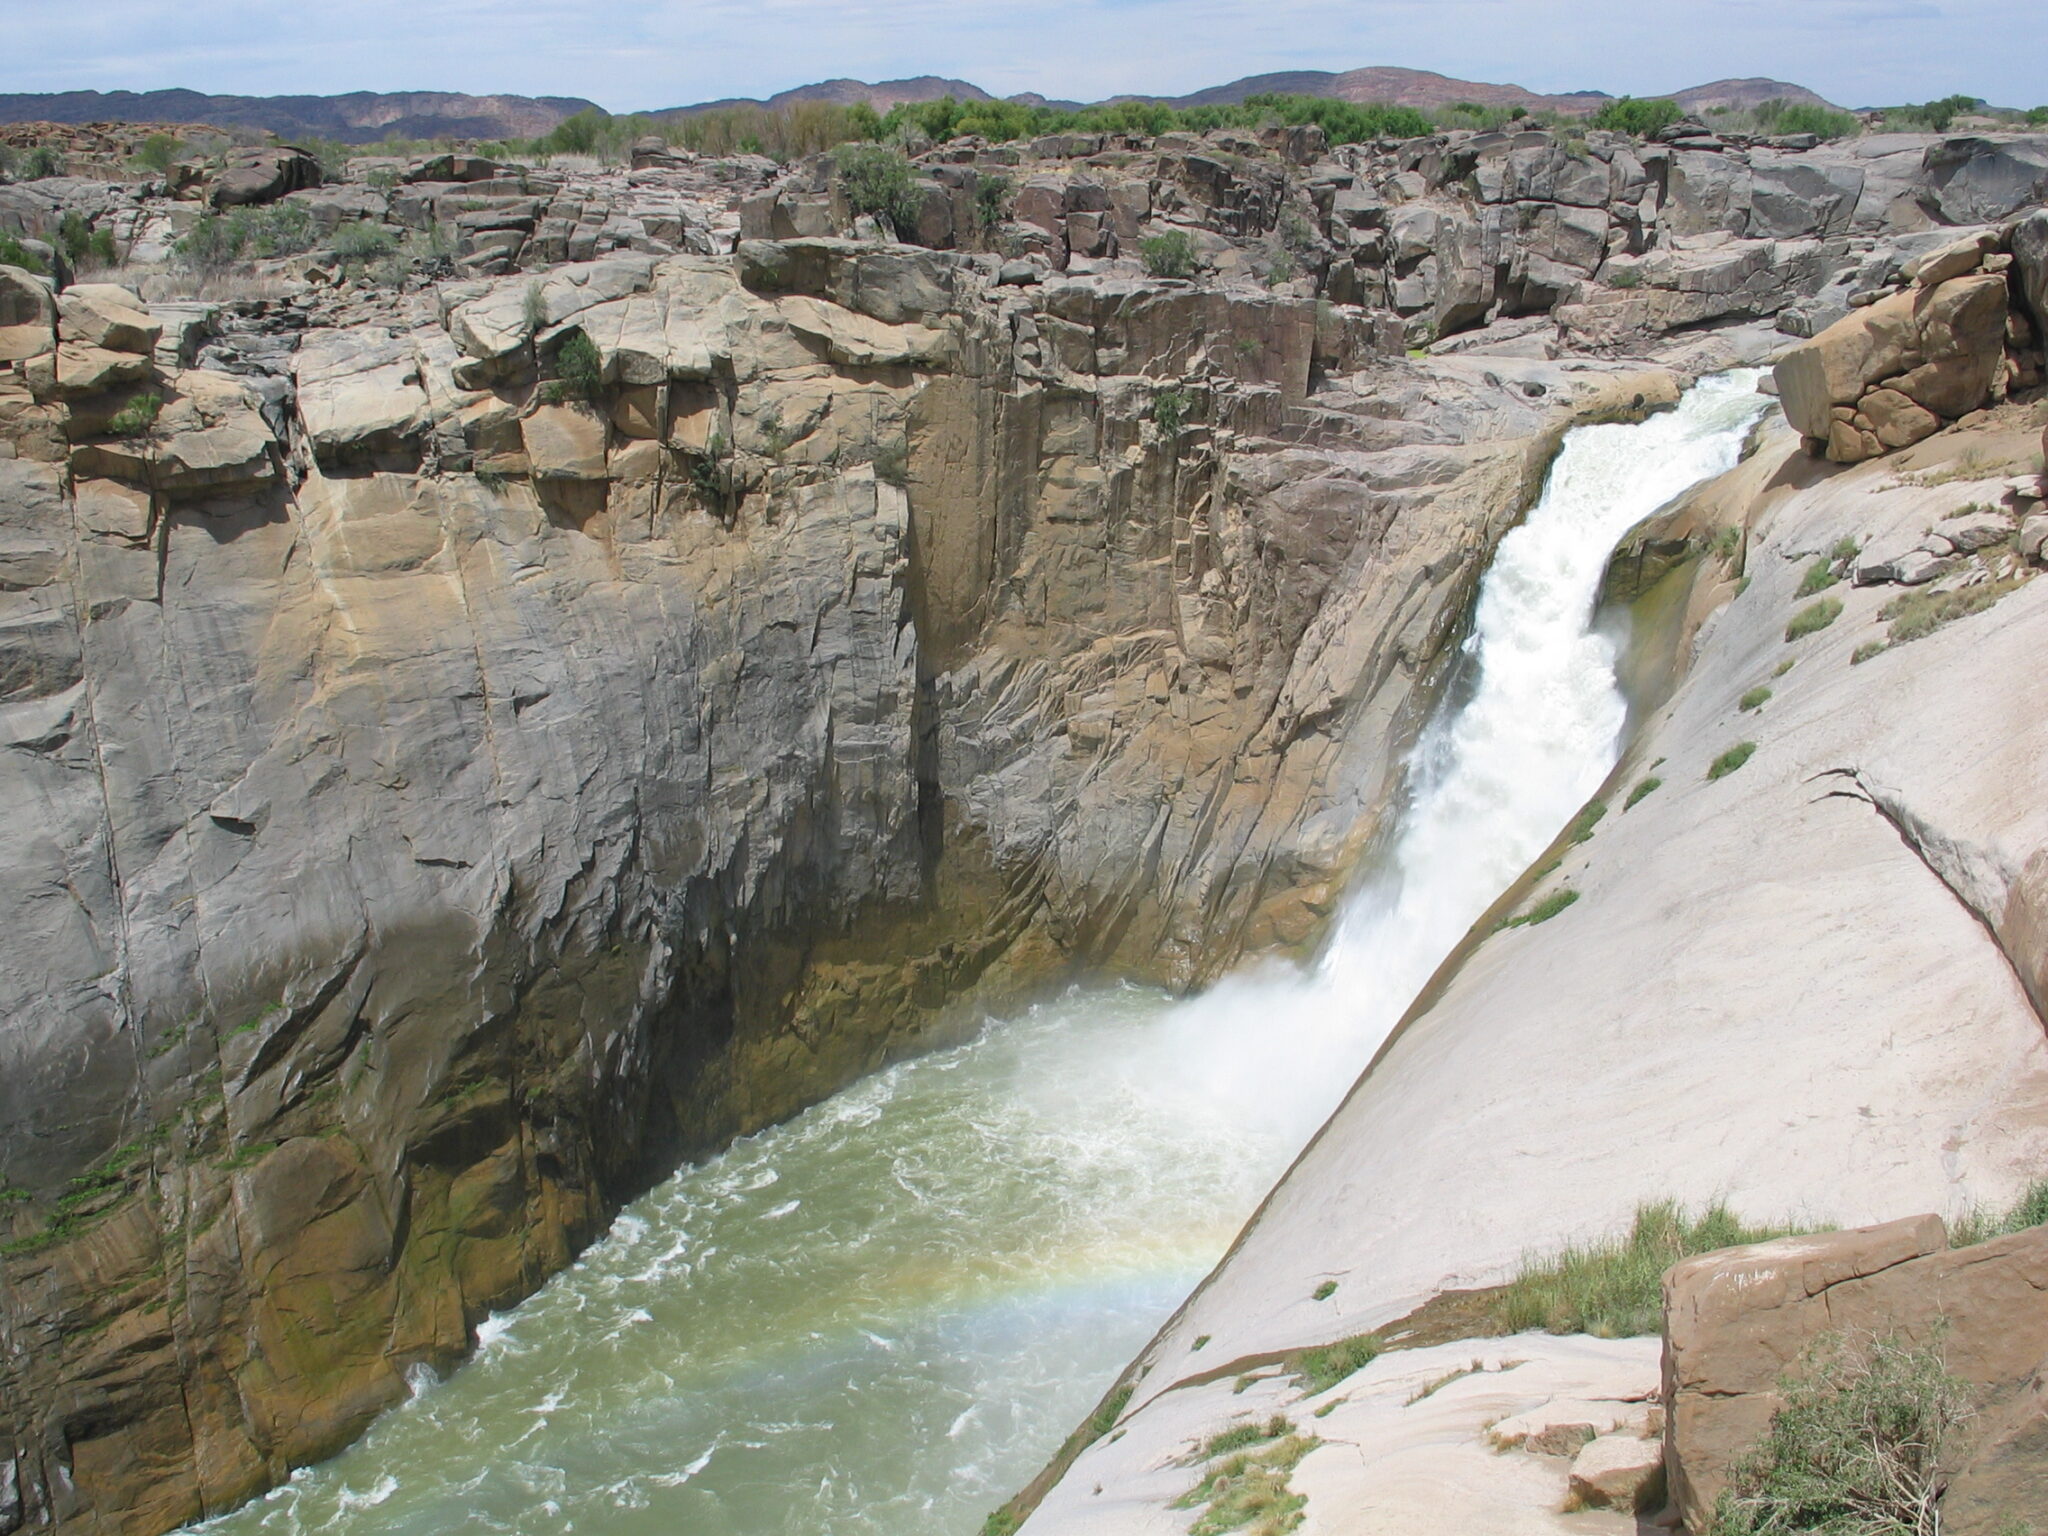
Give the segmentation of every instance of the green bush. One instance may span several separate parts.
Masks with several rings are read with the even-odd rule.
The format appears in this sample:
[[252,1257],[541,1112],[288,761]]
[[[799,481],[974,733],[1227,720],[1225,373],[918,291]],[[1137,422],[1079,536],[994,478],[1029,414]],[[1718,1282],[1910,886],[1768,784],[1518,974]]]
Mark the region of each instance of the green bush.
[[345,261],[364,261],[392,256],[398,249],[397,242],[388,230],[374,223],[355,221],[340,225],[329,243],[336,257]]
[[2024,121],[2029,126],[2048,126],[2048,104],[2030,109],[2024,114]]
[[1823,139],[1837,139],[1856,136],[1862,129],[1861,121],[1851,113],[1837,111],[1820,104],[1809,102],[1790,103],[1773,99],[1760,105],[1754,114],[1765,131],[1776,135],[1813,134]]
[[1008,214],[1011,185],[1009,177],[984,172],[980,175],[975,188],[975,212],[978,223],[984,229],[1003,222]]
[[1624,810],[1632,808],[1651,793],[1662,786],[1661,778],[1651,776],[1639,781],[1630,792],[1624,804]]
[[1591,120],[1590,127],[1645,139],[1684,116],[1683,109],[1675,102],[1668,99],[1638,99],[1626,95],[1604,104]]
[[1795,597],[1802,598],[1813,596],[1839,583],[1841,578],[1834,568],[1833,562],[1827,557],[1816,557],[1803,574],[1795,593]]
[[1792,642],[1829,627],[1843,611],[1840,599],[1826,598],[1798,611],[1787,625],[1784,635],[1786,642]]
[[309,210],[298,204],[280,203],[264,207],[244,208],[202,218],[175,248],[186,264],[203,271],[218,270],[248,257],[271,258],[298,254],[312,247],[316,234]]
[[1979,98],[1957,94],[1923,104],[1909,104],[1883,109],[1885,127],[1894,131],[1921,129],[1938,133],[1947,133],[1956,116],[1973,110],[1981,104]]
[[1171,230],[1143,240],[1140,247],[1142,258],[1149,274],[1157,278],[1191,279],[1196,273],[1196,253],[1192,239],[1184,230]]
[[1757,745],[1754,741],[1744,741],[1728,749],[1713,760],[1708,769],[1706,776],[1709,781],[1719,780],[1741,768],[1755,752]]
[[0,231],[0,265],[12,266],[39,275],[48,275],[47,264],[35,253],[27,249],[17,237]]
[[1745,692],[1738,702],[1738,709],[1743,712],[1751,712],[1761,708],[1773,695],[1773,690],[1766,686],[1760,685]]
[[1188,403],[1187,397],[1179,391],[1170,389],[1161,391],[1154,396],[1152,418],[1161,435],[1170,442],[1177,439],[1185,422]]
[[1787,1235],[1789,1229],[1747,1226],[1718,1202],[1694,1218],[1675,1202],[1663,1201],[1639,1206],[1626,1236],[1567,1248],[1551,1258],[1529,1260],[1503,1290],[1498,1304],[1502,1325],[1510,1333],[1539,1327],[1552,1334],[1587,1334],[1607,1338],[1651,1336],[1662,1332],[1662,1274],[1679,1260],[1716,1249],[1753,1243]]
[[162,398],[152,392],[133,397],[108,421],[107,430],[110,435],[125,438],[143,434],[153,426],[161,410]]
[[590,401],[597,398],[602,390],[602,358],[596,346],[580,328],[567,332],[554,354],[551,375],[544,383],[542,396],[552,404],[572,400]]
[[1318,1285],[1312,1295],[1313,1299],[1320,1302],[1335,1294],[1338,1288],[1338,1282],[1331,1280],[1326,1280]]
[[64,156],[53,146],[44,145],[31,148],[19,161],[19,175],[22,180],[34,180],[54,178],[64,174],[65,168]]
[[860,145],[841,149],[835,156],[836,170],[850,209],[857,215],[871,216],[887,221],[899,236],[907,237],[914,233],[920,204],[911,164],[900,150],[882,145]]
[[907,488],[910,481],[909,448],[906,441],[899,439],[877,446],[871,459],[877,480],[899,488]]
[[182,141],[170,134],[156,133],[148,136],[138,150],[132,162],[135,167],[161,176],[168,175],[176,163],[184,147]]
[[1808,1349],[1797,1372],[1782,1383],[1783,1406],[1775,1413],[1761,1443],[1738,1464],[1709,1521],[1706,1536],[1791,1536],[1795,1532],[1824,1536],[1936,1536],[1940,1529],[1941,1462],[1952,1435],[1971,1415],[1974,1405],[1969,1387],[1948,1373],[1937,1347],[1914,1345],[1898,1336],[1852,1340],[1839,1334],[1822,1336]]

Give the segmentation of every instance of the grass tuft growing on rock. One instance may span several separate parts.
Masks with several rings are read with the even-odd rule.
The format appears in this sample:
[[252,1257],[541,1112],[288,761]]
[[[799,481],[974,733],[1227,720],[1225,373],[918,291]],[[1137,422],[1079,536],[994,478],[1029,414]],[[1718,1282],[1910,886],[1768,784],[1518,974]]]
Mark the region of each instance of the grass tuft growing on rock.
[[1501,927],[1508,928],[1539,925],[1556,916],[1579,900],[1579,893],[1567,887],[1554,892],[1539,902],[1527,912],[1502,923]]
[[1304,1351],[1293,1361],[1294,1371],[1297,1378],[1311,1395],[1319,1393],[1350,1376],[1376,1358],[1383,1350],[1383,1342],[1377,1334],[1368,1333],[1351,1337],[1326,1346]]
[[1190,1509],[1207,1506],[1189,1529],[1189,1536],[1223,1536],[1227,1532],[1245,1531],[1251,1536],[1284,1536],[1301,1526],[1306,1498],[1289,1490],[1289,1479],[1294,1468],[1319,1441],[1290,1433],[1262,1450],[1237,1452],[1210,1468],[1197,1486],[1175,1503],[1177,1508]]
[[1886,603],[1879,611],[1879,618],[1889,622],[1889,644],[1896,645],[1927,637],[1951,622],[1983,612],[2028,580],[2023,576],[2013,576],[1947,591],[1907,593]]
[[1624,803],[1624,811],[1632,808],[1642,800],[1662,786],[1663,781],[1659,777],[1649,776],[1638,782],[1631,790]]
[[1140,252],[1147,271],[1151,276],[1170,279],[1188,279],[1194,277],[1197,266],[1197,257],[1192,238],[1182,230],[1170,230],[1141,241]]
[[1837,584],[1841,579],[1830,558],[1818,556],[1807,568],[1795,592],[1795,597],[1802,598],[1814,596]]
[[129,400],[108,422],[107,429],[109,435],[120,438],[132,437],[147,432],[154,424],[161,410],[162,397],[154,393],[143,393]]
[[1706,777],[1709,781],[1718,780],[1736,771],[1746,763],[1758,748],[1754,741],[1744,741],[1728,749],[1715,758],[1707,770]]
[[1897,1336],[1854,1339],[1828,1334],[1809,1348],[1796,1375],[1783,1383],[1784,1400],[1759,1445],[1739,1464],[1703,1536],[1777,1536],[1811,1532],[1834,1536],[1936,1536],[1940,1529],[1941,1459],[1953,1434],[1973,1413],[1973,1395],[1965,1383],[1950,1375],[1936,1346],[1914,1346]]
[[1333,1280],[1326,1280],[1317,1286],[1312,1294],[1314,1300],[1321,1301],[1326,1300],[1335,1293],[1338,1288],[1338,1283]]
[[2048,1223],[2048,1179],[2034,1183],[2015,1205],[2003,1212],[1993,1212],[1980,1207],[1971,1210],[1951,1225],[1949,1230],[1950,1246],[1956,1248],[1965,1247]]
[[1796,613],[1786,627],[1784,639],[1789,643],[1826,628],[1836,621],[1842,611],[1842,602],[1835,598],[1827,598],[1811,604]]
[[1604,817],[1608,808],[1604,801],[1596,800],[1586,806],[1572,824],[1569,841],[1574,845],[1590,841],[1598,824]]
[[1207,1460],[1292,1434],[1294,1426],[1285,1416],[1276,1414],[1263,1423],[1249,1422],[1235,1425],[1212,1436],[1198,1454],[1197,1460]]
[[1662,1328],[1662,1273],[1679,1260],[1715,1249],[1760,1242],[1787,1235],[1791,1229],[1746,1226],[1719,1202],[1694,1217],[1673,1201],[1640,1205],[1626,1235],[1566,1249],[1549,1259],[1532,1259],[1502,1291],[1498,1307],[1507,1332],[1538,1328],[1554,1334],[1584,1333],[1609,1338],[1656,1335]]
[[1773,695],[1773,690],[1766,686],[1759,686],[1749,690],[1743,694],[1738,702],[1738,709],[1744,712],[1750,712],[1760,709]]

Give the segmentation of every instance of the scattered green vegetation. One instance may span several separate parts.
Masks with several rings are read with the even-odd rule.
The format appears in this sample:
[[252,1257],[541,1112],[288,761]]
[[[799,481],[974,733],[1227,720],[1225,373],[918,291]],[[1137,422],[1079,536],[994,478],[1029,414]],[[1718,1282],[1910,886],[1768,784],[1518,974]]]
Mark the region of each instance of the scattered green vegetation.
[[1851,665],[1859,665],[1886,650],[1888,646],[1882,641],[1869,641],[1857,646],[1850,659]]
[[1937,1346],[1916,1346],[1899,1335],[1853,1339],[1836,1333],[1819,1338],[1807,1351],[1797,1372],[1782,1383],[1783,1401],[1760,1444],[1738,1464],[1710,1519],[1706,1536],[1778,1536],[1782,1533],[1824,1533],[1828,1536],[1938,1536],[1941,1459],[1951,1436],[1973,1413],[1973,1394],[1966,1384],[1949,1374]]
[[397,251],[398,245],[391,233],[378,224],[361,221],[355,221],[339,226],[329,244],[336,257],[344,261],[366,261],[391,256]]
[[1594,800],[1585,806],[1571,825],[1569,839],[1574,846],[1591,840],[1597,826],[1606,814],[1608,808],[1604,800]]
[[1196,252],[1191,238],[1184,230],[1170,230],[1140,242],[1140,252],[1148,273],[1157,278],[1180,279],[1192,278],[1196,270]]
[[876,446],[871,460],[877,480],[899,488],[907,488],[910,480],[909,450],[907,440],[898,439]]
[[920,203],[910,163],[900,149],[882,145],[855,145],[839,150],[835,157],[837,174],[852,212],[885,220],[899,236],[909,236],[915,232]]
[[1603,273],[1603,281],[1612,288],[1623,290],[1631,290],[1641,286],[1643,275],[1640,266],[1630,265],[1613,267]]
[[39,275],[48,275],[48,265],[35,253],[27,249],[18,237],[0,231],[0,265],[11,266]]
[[1317,1286],[1313,1294],[1313,1299],[1319,1302],[1326,1300],[1331,1296],[1335,1294],[1338,1288],[1338,1282],[1331,1280],[1326,1280]]
[[1208,1460],[1288,1435],[1293,1431],[1294,1425],[1282,1415],[1276,1414],[1264,1423],[1247,1422],[1233,1426],[1212,1436],[1197,1454],[1197,1460]]
[[1740,550],[1742,538],[1742,530],[1739,526],[1731,525],[1719,529],[1714,536],[1710,546],[1714,554],[1724,561],[1732,560]]
[[555,351],[552,361],[552,375],[542,384],[542,397],[549,403],[595,400],[602,391],[602,359],[596,346],[580,328],[569,331]]
[[1784,677],[1795,666],[1796,658],[1786,657],[1779,662],[1773,670],[1771,675],[1775,679]]
[[1593,128],[1645,139],[1685,116],[1682,108],[1674,101],[1667,99],[1639,99],[1624,95],[1603,105],[1589,123]]
[[219,1161],[216,1166],[223,1171],[238,1171],[253,1165],[277,1149],[278,1142],[257,1142],[245,1145],[226,1158]]
[[16,173],[21,180],[37,180],[53,178],[63,175],[66,169],[64,155],[53,145],[38,145],[28,151],[18,162]]
[[1521,1272],[1502,1289],[1497,1307],[1506,1333],[1538,1328],[1554,1334],[1582,1333],[1607,1338],[1650,1336],[1662,1331],[1662,1273],[1681,1259],[1721,1248],[1765,1241],[1790,1234],[1791,1228],[1749,1228],[1718,1202],[1693,1218],[1677,1202],[1663,1201],[1639,1206],[1627,1235],[1566,1249],[1552,1258],[1527,1260]]
[[985,229],[1003,222],[1007,216],[1010,205],[1011,183],[1009,178],[1001,174],[981,173],[975,187],[975,213],[979,225]]
[[1758,123],[1767,133],[1779,135],[1812,134],[1824,140],[1854,137],[1862,131],[1861,121],[1854,114],[1835,110],[1815,102],[1787,102],[1774,97],[1752,110]]
[[1883,112],[1884,128],[1893,132],[1917,130],[1946,133],[1957,116],[1970,112],[1980,104],[1980,98],[1957,94],[1929,102],[1885,108]]
[[1022,1522],[1020,1516],[1008,1505],[989,1514],[981,1529],[981,1536],[1014,1536],[1021,1528]]
[[1191,1351],[1199,1351],[1211,1341],[1212,1335],[1204,1334],[1197,1337],[1191,1345]]
[[1965,1247],[2048,1223],[2048,1179],[2034,1183],[2015,1205],[2003,1212],[1992,1212],[1979,1207],[1959,1218],[1950,1228],[1950,1247]]
[[1507,920],[1500,925],[1504,928],[1515,928],[1525,926],[1534,926],[1546,922],[1571,906],[1579,899],[1579,892],[1566,886],[1547,896],[1524,914]]
[[1838,618],[1842,610],[1842,602],[1836,598],[1824,598],[1796,612],[1786,627],[1784,638],[1789,643],[1827,628]]
[[1383,1342],[1377,1334],[1368,1333],[1351,1337],[1329,1345],[1303,1351],[1293,1362],[1294,1375],[1309,1394],[1319,1394],[1369,1364],[1383,1352]]
[[235,209],[227,214],[204,216],[176,246],[177,253],[189,265],[201,271],[219,270],[246,258],[273,258],[301,253],[310,248],[316,238],[311,216],[305,207],[290,203],[278,203],[264,207]]
[[1098,1439],[1112,1429],[1128,1404],[1134,1392],[1134,1384],[1125,1384],[1119,1388],[1097,1408],[1086,1426],[1090,1440]]
[[[53,1211],[41,1228],[27,1235],[0,1244],[0,1257],[13,1257],[35,1252],[76,1232],[112,1206],[109,1198],[125,1190],[131,1177],[148,1159],[152,1138],[124,1144],[105,1155],[85,1173],[72,1178],[55,1201]],[[8,1192],[7,1203],[29,1198],[23,1192]]]
[[1766,686],[1757,686],[1745,692],[1738,701],[1738,710],[1745,712],[1751,712],[1760,709],[1773,695],[1773,690]]
[[229,1032],[232,1037],[257,1032],[266,1021],[284,1012],[284,1004],[280,1001],[275,1001],[268,1004],[255,1015],[247,1019]]
[[547,306],[544,285],[537,279],[529,282],[523,296],[522,315],[526,331],[531,336],[535,336],[547,326]]
[[2017,575],[1941,592],[1914,591],[1888,601],[1879,611],[1879,618],[1889,622],[1888,636],[1890,645],[1902,644],[1925,637],[1952,622],[1984,611],[2025,582],[2026,577]]
[[916,135],[938,144],[969,135],[1000,143],[1057,133],[1156,135],[1171,132],[1203,133],[1223,128],[1256,129],[1271,125],[1296,126],[1316,123],[1333,144],[1416,138],[1436,131],[1429,116],[1412,108],[1374,103],[1354,103],[1319,97],[1267,93],[1250,97],[1244,103],[1179,109],[1154,101],[1126,101],[1074,109],[1039,107],[1008,101],[962,101],[952,98],[896,105],[881,119],[871,137],[901,139]]
[[64,214],[59,224],[58,240],[72,266],[77,269],[113,266],[119,259],[111,230],[94,228],[82,214],[73,209]]
[[1845,536],[1837,540],[1830,552],[1830,559],[1843,565],[1854,560],[1860,551],[1860,545],[1853,536]]
[[155,423],[163,403],[161,397],[154,393],[143,393],[132,398],[108,421],[107,430],[110,435],[119,438],[134,437],[147,432]]
[[1841,577],[1828,557],[1815,557],[1805,571],[1795,593],[1796,598],[1812,597],[1839,583]]
[[734,467],[731,447],[721,436],[713,434],[704,452],[692,459],[689,472],[693,491],[704,509],[723,520],[730,521],[737,509],[739,482]]
[[1754,741],[1744,741],[1728,749],[1715,758],[1708,768],[1706,776],[1709,781],[1717,780],[1734,772],[1745,764],[1755,752],[1757,745]]
[[1651,776],[1639,781],[1630,792],[1624,803],[1624,810],[1633,808],[1636,804],[1662,786],[1663,781],[1659,777]]
[[176,163],[184,148],[183,142],[171,134],[155,133],[146,138],[131,161],[135,168],[161,176],[168,175]]
[[1319,1441],[1294,1434],[1282,1418],[1271,1422],[1286,1426],[1281,1437],[1258,1450],[1240,1450],[1209,1467],[1198,1485],[1175,1503],[1178,1508],[1190,1509],[1207,1506],[1189,1528],[1189,1536],[1222,1536],[1226,1532],[1245,1531],[1251,1536],[1284,1536],[1301,1526],[1306,1498],[1289,1490],[1289,1479],[1294,1468]]
[[1186,395],[1177,390],[1167,389],[1154,394],[1152,418],[1161,435],[1170,442],[1177,440],[1185,421],[1189,402]]

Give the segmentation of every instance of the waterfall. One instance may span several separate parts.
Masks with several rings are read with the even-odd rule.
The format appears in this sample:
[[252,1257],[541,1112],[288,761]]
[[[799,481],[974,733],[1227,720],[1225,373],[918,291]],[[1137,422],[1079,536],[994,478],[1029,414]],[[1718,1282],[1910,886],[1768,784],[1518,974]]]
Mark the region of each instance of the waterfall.
[[932,1536],[965,1530],[1030,1476],[1222,1249],[1274,1177],[1331,1110],[1449,948],[1591,794],[1616,762],[1625,721],[1612,643],[1590,629],[1604,561],[1622,532],[1693,484],[1732,467],[1763,402],[1749,373],[1704,380],[1675,409],[1638,424],[1581,428],[1568,435],[1537,508],[1505,538],[1484,581],[1453,697],[1412,755],[1407,812],[1387,860],[1352,896],[1315,965],[1259,964],[1188,1001],[1133,987],[1078,989],[960,1047],[897,1066],[663,1184],[622,1213],[610,1234],[524,1305],[485,1326],[473,1362],[384,1416],[356,1447],[207,1530],[426,1535],[454,1529],[699,1536]]

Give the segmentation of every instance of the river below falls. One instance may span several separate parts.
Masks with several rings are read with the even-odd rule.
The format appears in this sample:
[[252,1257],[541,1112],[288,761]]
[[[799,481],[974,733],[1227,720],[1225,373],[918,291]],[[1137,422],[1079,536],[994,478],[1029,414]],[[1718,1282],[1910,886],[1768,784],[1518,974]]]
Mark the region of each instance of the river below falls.
[[1315,966],[1258,963],[1193,1000],[1125,986],[1077,988],[958,1047],[896,1066],[666,1182],[624,1210],[608,1234],[527,1302],[481,1328],[476,1356],[445,1383],[425,1377],[348,1452],[202,1528],[212,1536],[265,1532],[440,1536],[457,1531],[624,1536],[972,1536],[985,1514],[1029,1479],[1225,1248],[1266,1189],[1332,1109],[1439,960],[1598,786],[1616,761],[1625,722],[1612,641],[1590,628],[1606,554],[1625,530],[1692,484],[1731,467],[1764,402],[1741,372],[1702,381],[1676,409],[1636,425],[1580,428],[1568,436],[1538,508],[1505,540],[1485,580],[1455,687],[1409,763],[1409,805],[1389,856],[1358,887]]

